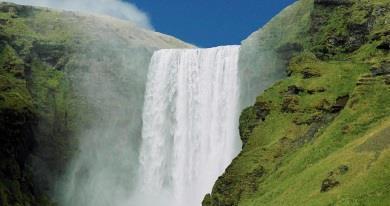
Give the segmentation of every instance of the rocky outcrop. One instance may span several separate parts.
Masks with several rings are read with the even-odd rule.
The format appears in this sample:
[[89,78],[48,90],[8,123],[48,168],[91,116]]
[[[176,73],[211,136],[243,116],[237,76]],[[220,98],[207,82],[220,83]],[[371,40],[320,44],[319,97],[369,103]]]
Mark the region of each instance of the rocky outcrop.
[[332,6],[349,5],[353,3],[353,1],[351,0],[314,0],[315,4],[328,6]]
[[390,49],[390,38],[385,38],[377,47],[377,49],[380,49],[388,52]]
[[257,102],[254,107],[252,107],[245,109],[240,117],[239,123],[240,121],[239,131],[242,142],[244,147],[249,138],[250,134],[254,131],[253,130],[260,122],[265,121],[267,116],[269,115],[270,109],[269,103],[265,102]]

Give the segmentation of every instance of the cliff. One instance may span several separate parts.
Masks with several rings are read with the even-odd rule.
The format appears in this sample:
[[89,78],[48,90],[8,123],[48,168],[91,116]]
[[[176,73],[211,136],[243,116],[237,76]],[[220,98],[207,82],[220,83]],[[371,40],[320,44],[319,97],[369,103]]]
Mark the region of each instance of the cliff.
[[[243,106],[254,104],[244,110],[240,119],[240,134],[243,145],[242,151],[216,183],[211,194],[205,197],[203,206],[268,205],[382,205],[390,201],[389,168],[390,84],[390,3],[386,0],[300,0],[273,19],[270,23],[243,42],[240,57],[240,74]],[[137,28],[132,23],[103,16],[94,16],[5,3],[0,3],[0,205],[54,205],[48,196],[55,197],[60,183],[70,184],[59,191],[65,203],[88,201],[85,191],[94,192],[94,184],[87,184],[94,173],[104,167],[105,176],[118,167],[126,171],[104,183],[120,185],[118,179],[127,187],[133,175],[126,172],[135,170],[135,154],[139,145],[142,124],[141,116],[147,69],[153,51],[162,48],[187,48],[192,46],[165,35]],[[127,162],[109,161],[112,155]],[[121,147],[132,148],[123,153],[115,148]],[[100,161],[89,162],[89,155]],[[105,191],[104,195],[109,196],[116,191]],[[97,134],[103,138],[95,141]],[[259,93],[265,86],[269,89]],[[256,99],[254,93],[260,94]]]
[[[59,11],[5,3],[0,3],[0,205],[49,205],[53,203],[46,196],[53,196],[57,182],[69,169],[65,167],[79,154],[79,142],[83,140],[83,132],[100,125],[119,124],[111,123],[109,118],[103,119],[102,111],[109,111],[111,116],[118,116],[118,122],[127,121],[128,126],[119,131],[138,135],[140,131],[144,86],[148,65],[154,50],[162,48],[193,47],[171,37],[138,28],[131,23],[104,16],[92,16],[71,12]],[[108,97],[103,91],[109,92],[112,97]],[[125,114],[129,116],[130,120],[123,118]]]
[[[241,153],[233,161],[213,187],[212,193],[206,196],[203,202],[203,206],[296,205],[382,205],[390,202],[389,178],[390,142],[390,87],[390,56],[389,52],[390,16],[390,2],[383,0],[322,0],[306,1],[302,0],[295,3],[264,28],[247,40],[260,45],[277,37],[280,43],[273,46],[267,46],[268,51],[280,55],[278,62],[282,59],[286,60],[284,79],[277,82],[257,97],[254,105],[244,109],[240,119],[240,135],[244,145]],[[282,33],[278,19],[296,19],[295,14],[303,8],[309,8],[302,11],[309,13],[307,17],[287,25],[295,35],[271,35]],[[260,72],[275,66],[263,63],[258,67],[259,63],[244,59],[248,68]],[[307,27],[300,25],[303,21],[308,21]],[[261,51],[256,54],[263,59]]]

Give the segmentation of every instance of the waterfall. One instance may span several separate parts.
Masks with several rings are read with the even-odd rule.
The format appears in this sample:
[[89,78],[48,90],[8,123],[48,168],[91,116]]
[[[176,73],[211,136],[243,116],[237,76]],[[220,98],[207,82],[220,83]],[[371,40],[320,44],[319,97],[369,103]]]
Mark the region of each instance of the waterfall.
[[140,189],[145,195],[143,206],[154,204],[172,206],[199,206],[205,194],[210,192],[214,183],[238,153],[240,148],[238,129],[239,103],[238,59],[240,46],[224,46],[210,49],[166,49],[155,52],[150,63],[147,80],[143,116],[142,142],[140,150]]

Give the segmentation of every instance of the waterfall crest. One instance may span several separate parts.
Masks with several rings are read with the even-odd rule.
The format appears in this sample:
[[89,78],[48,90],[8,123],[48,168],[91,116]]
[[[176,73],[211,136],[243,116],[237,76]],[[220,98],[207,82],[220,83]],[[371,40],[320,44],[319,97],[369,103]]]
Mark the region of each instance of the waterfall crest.
[[[166,49],[155,52],[151,60],[147,81],[143,115],[142,141],[139,158],[140,164],[140,189],[148,198],[149,203],[143,203],[143,205],[151,205],[159,201],[159,205],[166,204],[172,206],[199,206],[205,194],[210,192],[215,181],[238,153],[241,145],[238,132],[239,99],[238,61],[240,46],[224,46],[210,49]],[[151,195],[161,195],[153,200]]]

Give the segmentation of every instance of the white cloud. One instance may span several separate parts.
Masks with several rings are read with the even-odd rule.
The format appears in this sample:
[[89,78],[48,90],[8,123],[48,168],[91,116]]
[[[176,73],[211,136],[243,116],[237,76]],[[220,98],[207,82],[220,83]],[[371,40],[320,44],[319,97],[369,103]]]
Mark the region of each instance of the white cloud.
[[122,19],[129,20],[133,22],[139,26],[149,29],[153,29],[147,14],[140,10],[134,5],[130,3],[124,2],[120,0],[5,0],[19,4],[28,5],[39,6],[65,10],[86,12],[103,14],[115,17]]

